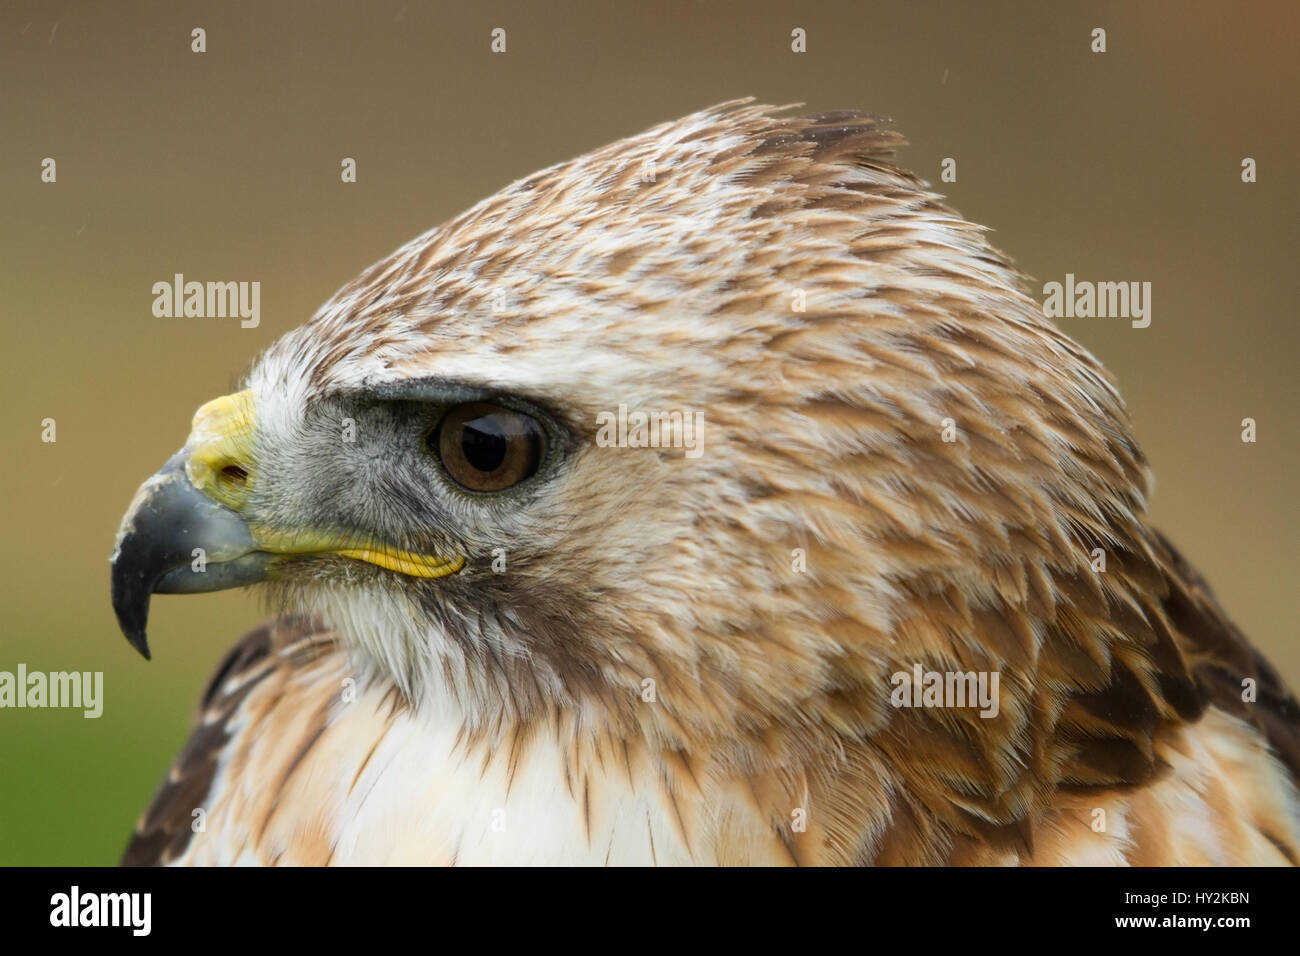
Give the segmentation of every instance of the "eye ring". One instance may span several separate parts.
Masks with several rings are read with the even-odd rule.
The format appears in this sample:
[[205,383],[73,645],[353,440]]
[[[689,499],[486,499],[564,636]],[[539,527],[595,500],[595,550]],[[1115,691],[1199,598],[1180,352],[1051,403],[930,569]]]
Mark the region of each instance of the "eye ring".
[[525,481],[536,473],[545,457],[546,447],[546,431],[533,417],[519,411],[489,402],[471,402],[451,407],[427,439],[428,446],[452,481],[468,491],[486,493],[503,491]]

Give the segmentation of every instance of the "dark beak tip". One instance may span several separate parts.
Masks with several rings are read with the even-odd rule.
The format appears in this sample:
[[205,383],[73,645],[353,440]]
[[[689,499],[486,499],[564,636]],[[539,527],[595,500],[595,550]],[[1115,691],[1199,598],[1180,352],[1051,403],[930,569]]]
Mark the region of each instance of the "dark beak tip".
[[111,581],[111,591],[112,603],[120,630],[130,644],[147,660],[151,659],[146,633],[152,583],[141,574],[133,572],[129,562],[121,562],[120,558],[112,564]]
[[[141,620],[142,616],[147,621],[147,610],[142,614],[137,611],[129,614],[119,610],[118,615],[119,628],[131,646],[147,660],[151,660],[151,654],[148,644],[145,624]],[[131,620],[125,618],[135,618]]]
[[132,647],[136,649],[146,661],[151,661],[151,653],[145,636],[143,633],[137,636],[127,635],[128,640]]

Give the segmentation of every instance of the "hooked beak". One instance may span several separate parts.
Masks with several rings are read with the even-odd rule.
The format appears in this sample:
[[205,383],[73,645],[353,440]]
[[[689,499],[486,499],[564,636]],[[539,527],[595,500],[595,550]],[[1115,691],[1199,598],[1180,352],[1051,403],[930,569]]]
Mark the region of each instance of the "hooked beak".
[[238,513],[204,495],[191,483],[185,469],[186,456],[183,451],[169,459],[162,469],[142,485],[123,521],[111,563],[111,599],[120,626],[127,639],[146,659],[151,658],[145,632],[152,593],[192,593],[221,590],[255,583],[266,578],[271,554],[256,550],[249,527]]
[[460,571],[465,562],[464,556],[431,556],[400,550],[366,537],[307,529],[275,529],[249,523],[244,513],[258,474],[253,455],[255,408],[251,391],[244,391],[209,402],[197,411],[187,445],[141,486],[122,520],[111,561],[111,598],[120,627],[132,646],[149,660],[146,630],[150,600],[153,593],[200,593],[250,585],[273,577],[276,567],[289,557],[326,554],[361,560],[413,577],[436,578]]

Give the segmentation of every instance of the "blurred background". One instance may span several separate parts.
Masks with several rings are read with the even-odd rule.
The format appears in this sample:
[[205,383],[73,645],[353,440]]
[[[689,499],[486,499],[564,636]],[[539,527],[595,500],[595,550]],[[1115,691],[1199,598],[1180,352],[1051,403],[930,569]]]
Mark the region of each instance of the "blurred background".
[[[5,455],[0,500],[6,546],[0,552],[0,669],[103,671],[106,702],[98,721],[71,710],[0,710],[0,864],[112,864],[183,739],[199,692],[224,649],[262,616],[256,598],[240,592],[155,600],[151,624],[155,661],[145,664],[119,635],[109,603],[107,559],[119,519],[137,486],[183,443],[195,407],[234,388],[257,354],[371,262],[513,180],[659,122],[741,95],[820,110],[859,108],[891,116],[912,142],[899,160],[935,184],[1033,279],[1032,293],[1072,272],[1080,279],[1151,281],[1153,324],[1138,331],[1122,320],[1059,320],[1116,374],[1159,480],[1153,517],[1212,582],[1226,609],[1295,687],[1300,687],[1300,650],[1295,639],[1297,343],[1298,5],[1293,2],[1003,3],[934,2],[752,3],[364,3],[255,2],[61,3],[0,2],[0,298],[5,360],[0,396]],[[152,285],[179,272],[195,280],[261,281],[261,326],[243,330],[237,320],[154,318]],[[957,183],[938,183],[942,158],[957,159]],[[357,159],[357,184],[340,183],[342,158]],[[1240,421],[1257,419],[1258,443],[1242,444]],[[506,28],[507,53],[490,53],[490,31]],[[1258,183],[1241,182],[1242,158],[1258,161]],[[57,160],[57,183],[40,182],[43,158]],[[42,419],[57,420],[57,443],[41,443]],[[193,28],[206,29],[207,53],[190,52]],[[1090,52],[1093,28],[1105,28],[1107,53]],[[807,53],[790,52],[793,28],[806,30]]]

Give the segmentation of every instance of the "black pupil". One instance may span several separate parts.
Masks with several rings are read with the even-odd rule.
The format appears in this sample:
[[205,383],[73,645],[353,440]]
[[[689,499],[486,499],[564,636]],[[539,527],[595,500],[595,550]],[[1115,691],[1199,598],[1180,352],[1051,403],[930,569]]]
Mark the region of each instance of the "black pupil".
[[475,469],[484,472],[493,472],[503,463],[507,449],[507,436],[497,416],[484,416],[465,423],[463,427],[461,443],[465,460]]

